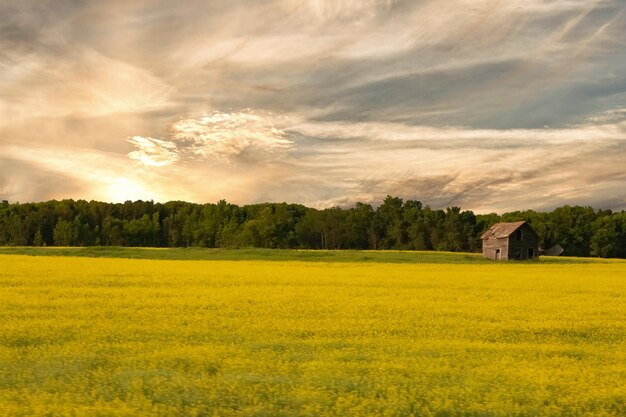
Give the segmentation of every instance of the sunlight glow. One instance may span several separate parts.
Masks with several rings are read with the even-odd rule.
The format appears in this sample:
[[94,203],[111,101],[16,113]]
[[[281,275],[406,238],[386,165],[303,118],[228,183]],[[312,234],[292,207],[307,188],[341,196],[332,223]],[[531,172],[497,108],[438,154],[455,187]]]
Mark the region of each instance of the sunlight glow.
[[112,202],[123,202],[127,200],[135,200],[139,199],[144,200],[155,200],[155,196],[140,184],[125,177],[116,177],[109,187],[108,195]]

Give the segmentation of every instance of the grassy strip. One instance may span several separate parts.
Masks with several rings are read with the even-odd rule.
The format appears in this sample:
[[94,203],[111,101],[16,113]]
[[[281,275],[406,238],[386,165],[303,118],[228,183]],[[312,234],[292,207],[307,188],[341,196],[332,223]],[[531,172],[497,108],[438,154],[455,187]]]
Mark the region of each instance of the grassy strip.
[[[44,256],[63,256],[105,258],[147,259],[176,260],[252,260],[285,261],[336,262],[410,263],[473,264],[494,264],[495,261],[484,259],[481,254],[426,251],[369,251],[347,250],[313,250],[267,249],[254,248],[244,249],[183,248],[141,248],[119,247],[0,247],[0,254],[15,255]],[[614,260],[587,258],[560,257],[541,257],[539,262],[565,264],[621,262]],[[517,263],[536,263],[529,261]]]

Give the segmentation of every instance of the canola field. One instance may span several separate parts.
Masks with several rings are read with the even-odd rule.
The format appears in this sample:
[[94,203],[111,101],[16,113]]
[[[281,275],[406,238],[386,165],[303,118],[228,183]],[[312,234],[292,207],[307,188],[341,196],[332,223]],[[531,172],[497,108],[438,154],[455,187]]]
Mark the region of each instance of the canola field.
[[0,255],[0,416],[506,416],[626,416],[626,262],[465,264],[427,263],[360,263],[281,261],[185,261]]

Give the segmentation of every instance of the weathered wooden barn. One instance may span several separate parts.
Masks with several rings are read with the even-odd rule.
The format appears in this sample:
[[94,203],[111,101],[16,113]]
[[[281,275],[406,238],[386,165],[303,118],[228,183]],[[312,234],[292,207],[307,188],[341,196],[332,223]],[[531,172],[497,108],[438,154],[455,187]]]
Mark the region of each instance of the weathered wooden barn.
[[520,260],[537,259],[539,255],[539,237],[529,224],[523,221],[517,222],[506,222],[496,223],[481,236],[483,241],[483,257],[498,260]]

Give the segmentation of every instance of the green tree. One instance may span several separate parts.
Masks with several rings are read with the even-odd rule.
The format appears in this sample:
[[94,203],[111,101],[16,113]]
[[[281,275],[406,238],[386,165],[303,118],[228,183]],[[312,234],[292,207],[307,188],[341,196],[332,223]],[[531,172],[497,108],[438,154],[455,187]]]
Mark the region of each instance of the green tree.
[[393,197],[388,195],[384,200],[382,205],[378,207],[372,220],[371,239],[373,246],[377,249],[403,249],[408,240],[407,229],[403,221],[403,200],[398,197]]
[[75,229],[75,225],[71,222],[64,220],[59,220],[56,225],[53,232],[54,240],[54,244],[57,246],[74,246],[79,232]]
[[311,249],[322,249],[324,246],[324,240],[322,224],[322,216],[319,210],[313,209],[307,209],[304,215],[296,225],[295,228],[295,234],[300,248]]
[[613,257],[626,258],[626,212],[620,212],[598,218],[593,224],[593,235],[590,246],[592,255],[606,258]]
[[40,230],[38,230],[35,235],[33,241],[33,245],[36,246],[45,246],[45,242],[43,238],[43,236]]
[[357,203],[354,207],[347,210],[345,216],[346,238],[346,247],[356,249],[365,249],[369,248],[370,238],[370,228],[372,220],[374,216],[374,211],[371,205],[362,203]]

